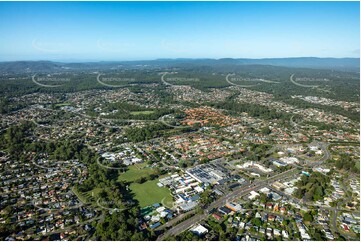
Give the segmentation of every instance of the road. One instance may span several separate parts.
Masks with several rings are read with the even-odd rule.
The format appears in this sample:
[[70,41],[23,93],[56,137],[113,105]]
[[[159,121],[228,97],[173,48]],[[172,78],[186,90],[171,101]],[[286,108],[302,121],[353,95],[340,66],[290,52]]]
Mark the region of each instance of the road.
[[340,212],[344,211],[348,212],[352,212],[350,210],[339,208],[343,205],[347,203],[352,201],[352,196],[349,196],[347,193],[348,190],[344,183],[345,182],[341,182],[341,185],[343,189],[346,193],[346,199],[343,201],[338,202],[336,206],[332,212],[332,220],[331,224],[333,229],[333,231],[337,232],[347,239],[347,240],[351,240],[355,239],[350,236],[338,226],[337,225],[337,220],[339,213]]
[[237,197],[243,196],[249,193],[250,191],[259,189],[265,186],[274,181],[283,179],[294,174],[294,173],[298,172],[296,168],[292,169],[277,175],[271,177],[266,179],[238,189],[220,198],[208,206],[208,207],[203,214],[199,214],[194,216],[175,226],[165,232],[165,233],[158,237],[158,241],[171,236],[181,233],[189,228],[193,225],[200,222],[208,217],[208,211],[221,206],[225,204],[229,201]]
[[188,212],[187,212],[176,217],[176,218],[171,220],[166,223],[155,229],[156,231],[160,231],[166,229],[167,227],[171,227],[179,221],[183,219],[185,217],[189,215],[191,215],[195,214],[196,211],[192,210]]
[[178,86],[176,85],[171,84],[167,82],[166,82],[164,78],[165,76],[166,75],[170,73],[165,72],[161,77],[161,79],[162,83],[168,86]]

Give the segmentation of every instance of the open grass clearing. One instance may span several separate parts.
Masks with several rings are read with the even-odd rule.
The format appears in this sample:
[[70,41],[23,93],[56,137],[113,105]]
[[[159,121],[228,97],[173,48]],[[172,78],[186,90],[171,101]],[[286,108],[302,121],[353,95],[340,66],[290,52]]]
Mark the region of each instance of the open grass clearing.
[[145,177],[151,174],[154,174],[155,172],[154,168],[148,167],[148,164],[144,163],[141,164],[137,164],[129,166],[128,165],[128,170],[125,172],[120,174],[118,180],[121,181],[133,182],[138,179],[142,177]]
[[163,200],[163,204],[169,207],[171,207],[173,203],[173,201],[172,197],[168,188],[164,187],[158,187],[157,183],[159,182],[157,178],[156,180],[148,181],[142,184],[134,183],[130,185],[130,189],[134,192],[135,196],[135,200],[136,199],[139,201],[140,207],[143,207],[151,205],[155,203],[161,203]]
[[130,112],[130,114],[135,115],[147,115],[152,114],[156,111],[144,110],[146,111],[136,111]]

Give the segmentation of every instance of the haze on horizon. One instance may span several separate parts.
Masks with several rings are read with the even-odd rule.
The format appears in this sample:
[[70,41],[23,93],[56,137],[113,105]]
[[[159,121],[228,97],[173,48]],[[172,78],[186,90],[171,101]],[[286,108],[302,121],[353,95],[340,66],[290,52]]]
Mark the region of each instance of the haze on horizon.
[[360,2],[0,2],[0,31],[2,36],[0,40],[0,61],[29,60],[79,61],[120,60],[142,60],[162,58],[241,58],[316,57],[360,57]]

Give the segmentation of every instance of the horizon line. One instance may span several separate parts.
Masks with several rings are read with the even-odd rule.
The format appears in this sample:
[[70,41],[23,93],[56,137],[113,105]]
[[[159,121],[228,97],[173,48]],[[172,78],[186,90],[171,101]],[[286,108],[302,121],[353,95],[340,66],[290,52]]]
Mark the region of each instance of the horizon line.
[[91,59],[73,59],[75,60],[69,59],[30,59],[8,60],[0,60],[0,62],[39,62],[43,61],[44,62],[127,62],[146,61],[169,60],[217,60],[230,59],[235,60],[239,59],[256,60],[279,59],[299,59],[303,58],[326,59],[360,59],[360,57],[327,57],[307,56],[301,57],[299,56],[293,57],[289,56],[291,57],[263,57],[259,58],[237,57],[228,57],[214,58],[200,57],[192,58],[182,57],[170,58],[170,57],[143,59],[129,59],[119,60],[101,59],[97,60]]

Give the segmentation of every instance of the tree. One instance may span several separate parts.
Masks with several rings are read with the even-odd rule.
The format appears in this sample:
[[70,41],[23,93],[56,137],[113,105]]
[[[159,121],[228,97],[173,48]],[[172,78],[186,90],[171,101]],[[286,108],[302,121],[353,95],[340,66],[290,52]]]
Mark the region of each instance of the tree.
[[211,197],[212,193],[213,193],[211,188],[207,188],[200,196],[200,202],[205,205],[206,205],[210,204],[213,200],[212,195]]
[[262,224],[262,222],[260,218],[254,218],[253,217],[252,222],[255,226],[260,227]]
[[265,135],[268,135],[272,132],[271,129],[267,126],[261,129],[261,133]]
[[315,190],[314,189],[313,200],[316,201],[320,200],[322,199],[324,194],[323,190],[321,186],[317,186]]
[[293,194],[296,198],[301,199],[303,197],[303,193],[302,189],[296,189]]
[[313,216],[309,213],[305,213],[303,216],[303,220],[305,221],[312,222],[313,220]]
[[145,239],[143,233],[139,232],[135,232],[131,237],[131,240],[134,241],[144,241]]

